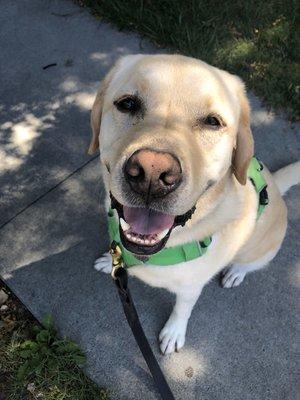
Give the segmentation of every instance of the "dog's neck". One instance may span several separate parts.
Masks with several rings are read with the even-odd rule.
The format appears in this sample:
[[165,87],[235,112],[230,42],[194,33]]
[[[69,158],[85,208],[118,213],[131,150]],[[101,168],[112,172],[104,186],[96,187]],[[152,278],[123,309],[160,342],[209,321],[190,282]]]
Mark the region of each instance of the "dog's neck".
[[198,241],[219,231],[227,224],[238,218],[242,203],[240,194],[241,190],[240,186],[229,170],[224,177],[217,183],[206,191],[198,200],[196,204],[196,209],[190,220],[186,224],[184,227],[178,227],[174,229],[168,242],[167,246],[172,246],[196,240]]

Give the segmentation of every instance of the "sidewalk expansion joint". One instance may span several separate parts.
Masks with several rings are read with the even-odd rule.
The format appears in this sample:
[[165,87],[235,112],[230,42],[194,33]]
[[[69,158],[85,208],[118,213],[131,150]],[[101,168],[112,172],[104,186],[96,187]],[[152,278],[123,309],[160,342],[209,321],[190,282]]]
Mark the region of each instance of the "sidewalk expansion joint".
[[97,158],[98,158],[99,155],[97,155],[91,158],[75,170],[73,171],[55,185],[39,196],[23,208],[1,225],[0,226],[0,230],[3,228],[28,209],[33,205],[50,193],[53,191],[75,174],[86,166]]

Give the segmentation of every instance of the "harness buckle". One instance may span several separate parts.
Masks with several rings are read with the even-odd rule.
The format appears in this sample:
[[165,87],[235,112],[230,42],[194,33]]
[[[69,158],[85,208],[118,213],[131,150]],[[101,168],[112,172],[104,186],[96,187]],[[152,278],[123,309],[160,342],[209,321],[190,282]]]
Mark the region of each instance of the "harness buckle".
[[267,190],[267,186],[265,187],[261,190],[261,191],[259,195],[259,201],[260,205],[266,206],[269,202],[269,199]]
[[112,257],[112,268],[111,275],[114,280],[116,280],[116,273],[119,268],[123,268],[124,266],[122,258],[122,251],[119,245],[118,245],[114,242],[112,242],[111,246],[109,251]]

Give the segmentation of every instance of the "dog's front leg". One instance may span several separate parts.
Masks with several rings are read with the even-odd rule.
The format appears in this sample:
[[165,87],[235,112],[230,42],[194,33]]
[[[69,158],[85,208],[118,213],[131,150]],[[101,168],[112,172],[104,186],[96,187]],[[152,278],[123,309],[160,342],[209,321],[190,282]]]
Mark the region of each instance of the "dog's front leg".
[[185,341],[185,337],[188,321],[191,314],[193,308],[197,300],[201,293],[202,289],[204,285],[200,286],[194,287],[188,287],[183,290],[181,289],[176,294],[176,302],[172,312],[169,318],[164,327],[160,333],[159,338],[160,344],[160,348],[163,354],[168,354],[178,350],[183,347]]

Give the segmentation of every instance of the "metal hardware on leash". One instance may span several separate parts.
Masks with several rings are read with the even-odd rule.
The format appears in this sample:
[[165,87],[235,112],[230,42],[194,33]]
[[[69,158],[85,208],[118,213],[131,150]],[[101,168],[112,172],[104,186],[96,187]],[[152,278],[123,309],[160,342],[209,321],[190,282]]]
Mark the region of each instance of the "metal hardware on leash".
[[114,241],[111,245],[111,246],[109,251],[112,257],[112,268],[111,275],[114,280],[116,280],[116,273],[119,268],[123,268],[124,267],[122,257],[122,252],[120,247]]

